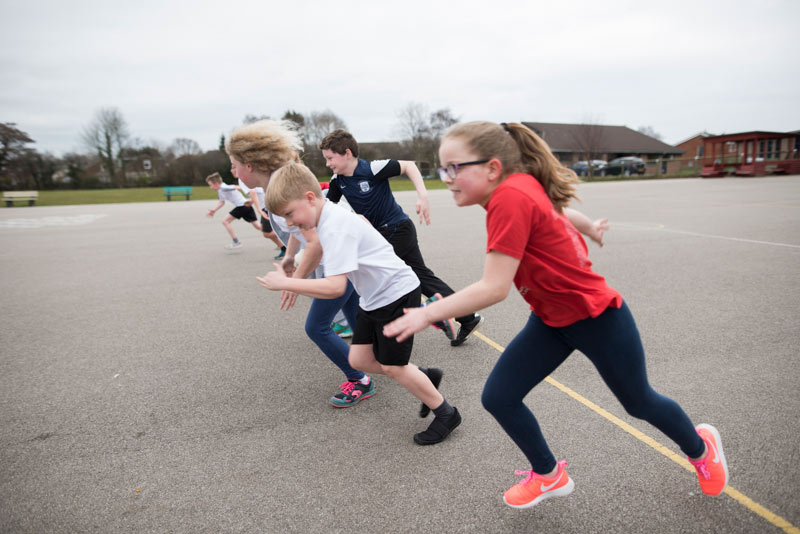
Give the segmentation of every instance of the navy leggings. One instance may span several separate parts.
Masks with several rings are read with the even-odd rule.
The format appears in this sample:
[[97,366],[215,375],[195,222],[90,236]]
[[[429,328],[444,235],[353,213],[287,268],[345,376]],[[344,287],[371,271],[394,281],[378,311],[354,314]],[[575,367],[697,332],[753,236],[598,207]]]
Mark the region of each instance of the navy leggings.
[[655,392],[647,381],[644,352],[636,325],[624,301],[621,308],[609,308],[596,318],[585,319],[565,327],[552,327],[543,323],[539,317],[532,313],[527,324],[505,349],[488,378],[482,394],[482,404],[494,417],[529,460],[535,473],[546,474],[555,469],[556,461],[545,440],[535,417],[522,400],[540,382],[556,369],[575,350],[579,350],[590,359],[607,385],[630,415],[647,421],[673,440],[687,456],[698,457],[704,452],[704,444],[687,415],[676,402]]

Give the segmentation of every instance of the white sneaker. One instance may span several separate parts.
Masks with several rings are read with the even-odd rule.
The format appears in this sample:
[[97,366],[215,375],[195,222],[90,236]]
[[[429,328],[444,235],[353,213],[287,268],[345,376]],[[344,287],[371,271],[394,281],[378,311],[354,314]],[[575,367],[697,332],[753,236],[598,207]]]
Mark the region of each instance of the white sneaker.
[[242,247],[242,242],[240,241],[235,243],[231,243],[225,246],[225,249],[231,250],[235,250],[243,248]]

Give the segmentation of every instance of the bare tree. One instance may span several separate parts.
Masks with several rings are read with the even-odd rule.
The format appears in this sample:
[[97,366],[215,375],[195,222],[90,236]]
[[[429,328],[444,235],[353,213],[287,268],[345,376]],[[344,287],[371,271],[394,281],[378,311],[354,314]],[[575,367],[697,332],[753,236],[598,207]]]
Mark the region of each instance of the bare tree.
[[304,123],[300,130],[303,136],[305,144],[309,147],[316,148],[324,137],[336,129],[347,129],[346,123],[338,116],[330,110],[313,111],[304,117]]
[[194,140],[186,138],[175,138],[169,148],[176,158],[186,155],[197,155],[202,153],[202,150],[198,142]]
[[[127,124],[119,109],[111,107],[109,108],[102,108],[97,111],[93,120],[82,130],[82,138],[85,145],[99,156],[108,174],[110,182],[117,187],[125,186],[125,165],[123,157],[123,152],[127,145],[130,136],[128,130]],[[116,172],[118,161],[120,172]]]
[[422,166],[438,164],[438,146],[446,129],[458,122],[458,118],[454,117],[449,108],[444,108],[430,113],[426,105],[416,102],[410,102],[398,112],[399,130],[404,142],[409,148],[417,162]]
[[594,117],[590,116],[571,130],[572,137],[580,154],[587,162],[587,172],[588,176],[593,176],[594,170],[591,163],[593,159],[598,159],[604,147],[605,127],[598,122]]
[[640,126],[637,130],[638,132],[658,140],[662,140],[662,135],[656,132],[653,127],[649,126]]

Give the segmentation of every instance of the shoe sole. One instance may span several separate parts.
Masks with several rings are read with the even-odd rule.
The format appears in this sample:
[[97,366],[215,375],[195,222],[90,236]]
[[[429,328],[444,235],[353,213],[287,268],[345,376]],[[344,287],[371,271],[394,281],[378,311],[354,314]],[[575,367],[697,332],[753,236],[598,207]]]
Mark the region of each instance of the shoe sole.
[[722,494],[727,487],[729,479],[729,473],[726,459],[724,453],[720,435],[717,429],[713,426],[709,424],[700,424],[695,428],[700,429],[704,429],[710,432],[714,437],[716,444],[717,452],[723,467],[725,475],[725,483],[719,493],[715,494],[707,494],[707,495],[716,497]]
[[505,500],[505,496],[502,498],[505,504],[510,507],[518,509],[523,509],[532,507],[551,497],[560,497],[567,496],[574,491],[574,482],[570,477],[567,484],[557,489],[541,494],[540,496],[528,503],[520,505],[512,504]]
[[351,403],[343,404],[339,404],[329,400],[329,404],[334,407],[339,408],[345,408],[353,406],[357,404],[363,400],[369,398],[375,394],[374,390],[371,394],[365,394],[361,396],[355,401]]

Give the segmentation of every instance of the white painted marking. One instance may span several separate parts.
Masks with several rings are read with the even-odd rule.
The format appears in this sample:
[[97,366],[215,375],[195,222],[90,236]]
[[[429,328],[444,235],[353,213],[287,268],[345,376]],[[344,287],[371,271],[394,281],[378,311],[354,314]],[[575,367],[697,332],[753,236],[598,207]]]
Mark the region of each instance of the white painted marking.
[[623,227],[647,230],[654,230],[672,233],[701,237],[734,241],[757,244],[783,247],[800,249],[800,245],[765,241],[708,234],[666,228],[663,224],[651,225],[652,226],[626,223],[616,223],[612,226],[619,227]]
[[27,229],[34,228],[39,228],[51,226],[73,226],[86,225],[106,216],[106,214],[85,214],[74,216],[51,216],[33,219],[34,218],[21,218],[0,220],[0,228],[23,228]]

